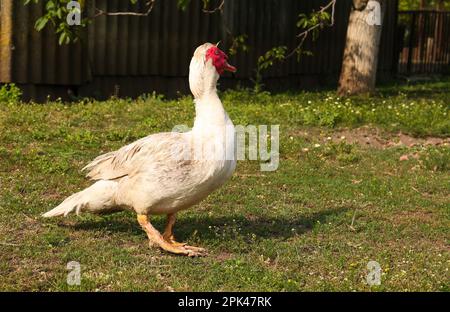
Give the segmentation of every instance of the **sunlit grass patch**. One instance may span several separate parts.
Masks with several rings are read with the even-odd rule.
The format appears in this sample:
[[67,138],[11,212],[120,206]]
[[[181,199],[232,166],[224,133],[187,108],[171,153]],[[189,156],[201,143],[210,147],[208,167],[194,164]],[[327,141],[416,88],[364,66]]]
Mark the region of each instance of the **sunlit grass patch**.
[[[220,95],[234,124],[280,124],[280,166],[275,172],[261,172],[256,161],[239,161],[236,173],[227,184],[194,208],[180,214],[175,229],[178,240],[208,248],[209,257],[193,259],[173,256],[149,247],[146,236],[138,225],[134,214],[125,212],[104,216],[83,215],[66,219],[44,220],[39,216],[69,195],[89,185],[79,170],[97,155],[114,150],[150,133],[170,130],[177,124],[193,125],[194,109],[190,96],[170,101],[153,94],[136,99],[112,99],[101,103],[87,99],[77,103],[54,102],[45,104],[20,103],[9,101],[0,103],[0,290],[55,290],[222,291],[306,291],[330,290],[337,291],[404,291],[409,290],[448,291],[448,271],[450,260],[448,251],[449,205],[449,81],[428,84],[381,88],[378,96],[367,98],[338,98],[330,91],[274,94],[228,91]],[[368,261],[378,261],[382,270],[381,285],[369,287],[366,282]],[[81,286],[67,285],[67,264],[72,260],[81,264]],[[164,216],[152,217],[153,224],[160,229],[165,225]]]

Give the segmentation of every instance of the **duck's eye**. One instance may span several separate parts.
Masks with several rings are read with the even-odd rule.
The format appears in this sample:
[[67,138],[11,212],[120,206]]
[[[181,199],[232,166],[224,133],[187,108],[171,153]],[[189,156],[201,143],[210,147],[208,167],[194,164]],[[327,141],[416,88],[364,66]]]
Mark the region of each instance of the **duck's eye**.
[[219,50],[215,50],[215,55],[219,55]]

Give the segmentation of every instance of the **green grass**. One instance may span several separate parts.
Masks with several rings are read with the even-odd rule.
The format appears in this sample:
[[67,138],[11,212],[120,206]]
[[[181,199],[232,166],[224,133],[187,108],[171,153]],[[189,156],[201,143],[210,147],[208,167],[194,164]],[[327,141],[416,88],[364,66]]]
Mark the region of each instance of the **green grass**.
[[[329,92],[270,95],[265,93],[257,95],[242,91],[230,91],[221,95],[228,112],[236,124],[280,124],[280,166],[276,172],[260,172],[258,161],[241,161],[231,181],[194,208],[181,213],[174,230],[179,240],[207,248],[210,256],[192,259],[170,255],[148,247],[145,233],[141,230],[132,213],[124,212],[102,217],[89,215],[44,221],[39,215],[56,205],[67,196],[89,185],[78,169],[101,153],[113,150],[150,133],[170,130],[177,124],[192,125],[193,105],[189,97],[164,102],[160,97],[150,96],[137,100],[84,101],[79,103],[22,104],[11,101],[0,102],[0,290],[100,290],[285,291],[382,291],[449,291],[449,173],[450,153],[448,145],[401,147],[378,149],[326,140],[341,128],[367,125],[382,129],[386,135],[399,131],[420,137],[432,136],[446,138],[450,137],[450,79],[439,82],[406,86],[399,85],[382,87],[376,97],[341,99]],[[372,260],[379,262],[382,270],[382,284],[370,287],[366,283],[367,263]],[[80,286],[68,286],[66,264],[77,260],[81,265],[82,280]],[[160,230],[164,225],[164,217],[154,217],[153,222]],[[407,153],[419,156],[400,163],[399,157]]]

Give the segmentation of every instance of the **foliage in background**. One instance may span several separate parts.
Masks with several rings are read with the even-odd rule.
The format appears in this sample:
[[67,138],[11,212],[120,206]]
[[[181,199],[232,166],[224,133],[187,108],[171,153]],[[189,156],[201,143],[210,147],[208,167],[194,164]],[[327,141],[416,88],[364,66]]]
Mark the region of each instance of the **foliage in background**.
[[[283,46],[273,47],[264,54],[258,57],[257,64],[255,71],[255,78],[251,79],[254,84],[254,92],[258,93],[262,91],[264,86],[262,82],[263,78],[263,71],[273,66],[277,62],[281,62],[295,55],[297,56],[297,61],[299,61],[302,55],[312,56],[312,52],[303,49],[303,45],[309,34],[312,36],[312,41],[315,41],[318,37],[321,30],[326,27],[332,26],[334,22],[334,2],[330,1],[328,5],[323,7],[319,10],[311,13],[309,15],[302,13],[298,15],[298,20],[296,24],[297,28],[301,31],[297,36],[299,38],[299,42],[295,48],[288,52],[288,46]],[[332,8],[332,13],[325,11],[330,8]]]
[[276,61],[280,61],[285,60],[286,56],[285,55],[287,50],[287,46],[278,46],[280,47],[275,47],[269,50],[263,55],[260,56],[257,61],[257,66],[255,70],[255,78],[252,80],[254,84],[254,92],[257,93],[261,92],[264,86],[262,82],[263,77],[261,72],[272,66]]
[[11,84],[7,84],[1,85],[0,90],[0,103],[3,102],[13,103],[21,101],[20,100],[22,95],[22,91],[13,83],[9,83]]
[[[82,14],[77,8],[68,9],[67,4],[72,0],[47,0],[45,4],[45,11],[44,15],[38,18],[35,23],[35,29],[39,31],[43,30],[49,23],[53,26],[58,37],[58,41],[60,45],[78,41],[81,36],[81,29],[89,24],[89,19],[85,18],[81,19],[81,25],[74,25],[70,26],[67,22],[67,16],[71,13],[75,13]],[[24,4],[27,5],[31,3],[37,4],[40,0],[24,0]],[[84,1],[79,1],[82,9],[84,6]]]
[[243,50],[241,51],[246,52],[249,50],[249,47],[246,42],[248,38],[248,36],[244,34],[243,35],[239,35],[231,36],[232,37],[231,40],[232,40],[228,53],[232,56],[237,54],[239,50]]
[[[445,1],[439,0],[427,0],[422,2],[425,6],[424,9],[437,9],[441,4],[443,8],[445,10],[450,10],[450,1],[444,0]],[[399,10],[403,11],[408,10],[419,10],[420,6],[421,0],[400,0],[399,3]]]

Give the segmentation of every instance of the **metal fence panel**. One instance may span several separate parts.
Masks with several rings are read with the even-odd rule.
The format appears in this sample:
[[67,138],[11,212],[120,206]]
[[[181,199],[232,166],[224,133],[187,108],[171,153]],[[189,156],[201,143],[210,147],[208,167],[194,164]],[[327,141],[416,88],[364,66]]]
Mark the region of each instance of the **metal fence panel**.
[[397,43],[397,50],[399,54],[398,73],[403,74],[445,73],[450,73],[450,39],[450,12],[430,11],[401,11],[398,16],[399,21],[398,25],[399,39]]

